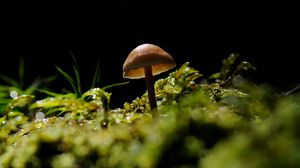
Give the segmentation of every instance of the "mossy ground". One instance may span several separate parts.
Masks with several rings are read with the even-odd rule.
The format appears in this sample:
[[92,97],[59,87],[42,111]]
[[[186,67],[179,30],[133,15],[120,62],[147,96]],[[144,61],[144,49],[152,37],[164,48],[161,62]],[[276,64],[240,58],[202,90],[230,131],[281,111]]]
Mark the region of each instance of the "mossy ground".
[[[157,80],[155,86],[159,115],[153,118],[148,102],[147,93],[130,102],[125,102],[123,107],[110,109],[110,94],[102,88],[93,88],[83,93],[54,94],[49,92],[48,96],[39,97],[32,91],[26,94],[10,86],[0,86],[1,101],[0,152],[0,168],[13,167],[17,168],[28,167],[37,168],[42,167],[73,168],[84,167],[193,167],[209,168],[228,167],[233,168],[300,167],[300,126],[298,121],[300,117],[300,95],[293,93],[284,96],[269,85],[257,84],[243,76],[244,72],[255,69],[249,62],[236,63],[237,54],[233,54],[223,61],[223,66],[219,72],[207,77],[202,75],[187,62],[171,73],[166,78]],[[12,98],[10,93],[15,90],[18,95]],[[45,94],[45,90],[40,90]]]

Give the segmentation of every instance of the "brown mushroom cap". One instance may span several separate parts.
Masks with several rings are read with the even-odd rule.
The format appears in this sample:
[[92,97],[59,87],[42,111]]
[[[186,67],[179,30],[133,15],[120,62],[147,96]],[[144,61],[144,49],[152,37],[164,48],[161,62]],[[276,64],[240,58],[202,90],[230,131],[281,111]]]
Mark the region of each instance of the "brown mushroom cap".
[[138,46],[130,52],[128,56],[123,65],[123,77],[126,78],[134,79],[143,78],[145,77],[144,68],[148,66],[152,66],[152,71],[153,75],[156,75],[169,70],[170,69],[176,66],[176,65],[173,59],[170,54],[169,54],[159,47],[155,45],[151,44],[143,44]]

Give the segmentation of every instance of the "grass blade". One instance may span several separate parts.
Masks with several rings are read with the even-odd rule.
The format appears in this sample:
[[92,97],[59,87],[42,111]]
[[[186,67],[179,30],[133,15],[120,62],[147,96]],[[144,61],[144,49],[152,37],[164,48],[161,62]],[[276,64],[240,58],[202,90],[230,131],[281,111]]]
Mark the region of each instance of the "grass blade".
[[119,86],[129,84],[129,81],[126,82],[118,83],[117,83],[106,86],[101,89],[105,90],[116,86]]
[[100,62],[97,62],[96,69],[94,74],[91,88],[95,88],[96,84],[100,81]]
[[77,89],[79,94],[81,95],[81,87],[80,78],[79,69],[75,66],[73,66],[74,72],[75,72],[76,80]]
[[80,78],[79,67],[77,63],[77,61],[72,51],[70,51],[70,53],[72,57],[74,63],[73,68],[73,69],[75,73],[77,85],[77,89],[80,95],[81,95],[81,84],[80,80],[81,82]]
[[38,91],[42,93],[44,93],[51,96],[55,97],[62,96],[62,94],[57,93],[46,90],[42,89],[35,89]]
[[18,82],[15,80],[5,75],[1,74],[0,75],[0,79],[7,83],[8,84],[15,87],[18,87]]
[[26,95],[30,95],[33,94],[34,91],[38,88],[41,83],[41,79],[39,78],[40,77],[36,78],[24,92]]
[[19,68],[19,85],[18,85],[20,89],[23,89],[24,85],[24,81],[25,67],[24,58],[22,57],[20,57]]
[[77,87],[75,82],[70,75],[57,66],[55,66],[60,73],[66,78],[71,85],[76,95],[76,97],[80,97],[80,94]]

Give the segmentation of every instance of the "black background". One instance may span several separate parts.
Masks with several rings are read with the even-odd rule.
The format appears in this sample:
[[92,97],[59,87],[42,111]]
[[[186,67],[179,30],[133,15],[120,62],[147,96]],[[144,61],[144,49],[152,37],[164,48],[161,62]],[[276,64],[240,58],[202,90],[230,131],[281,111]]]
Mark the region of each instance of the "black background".
[[[24,57],[25,63],[25,83],[29,85],[36,76],[49,76],[58,72],[53,65],[57,65],[73,75],[71,50],[77,59],[82,79],[83,90],[87,90],[91,84],[97,61],[100,61],[101,76],[100,87],[115,83],[129,81],[122,78],[122,65],[131,50],[142,43],[152,43],[158,45],[171,54],[178,65],[188,61],[206,77],[212,73],[220,70],[223,58],[227,57],[230,53],[237,52],[241,54],[241,59],[252,63],[257,69],[257,73],[254,75],[257,81],[270,83],[285,89],[295,83],[299,82],[299,68],[296,59],[299,54],[299,22],[296,6],[283,4],[280,0],[246,1],[170,1],[131,1],[127,0],[119,1],[104,1],[82,2],[77,0],[59,1],[39,1],[29,0],[25,1],[18,1],[0,2],[1,31],[0,36],[0,73],[17,79],[19,57]],[[145,92],[144,80],[130,80],[130,85],[121,86],[108,90],[113,93],[112,98],[112,106],[121,106],[124,101],[129,101]],[[66,80],[61,77],[49,86],[53,90],[59,91],[63,87],[71,89]],[[161,74],[161,77],[168,74]]]

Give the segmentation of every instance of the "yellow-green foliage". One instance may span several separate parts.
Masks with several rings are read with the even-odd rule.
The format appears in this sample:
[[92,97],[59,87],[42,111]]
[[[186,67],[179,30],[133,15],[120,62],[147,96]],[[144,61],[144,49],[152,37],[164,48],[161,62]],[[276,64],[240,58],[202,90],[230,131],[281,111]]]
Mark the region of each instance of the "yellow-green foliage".
[[[5,109],[5,114],[0,120],[0,168],[13,167],[17,168],[28,167],[36,168],[47,167],[67,168],[72,167],[122,167],[126,168],[139,167],[198,167],[209,168],[228,167],[233,168],[300,167],[300,161],[300,127],[298,120],[300,116],[300,95],[293,95],[281,97],[268,85],[258,85],[242,77],[242,71],[237,69],[247,69],[251,64],[243,62],[236,69],[232,67],[236,56],[231,55],[224,63],[220,73],[213,74],[209,79],[205,78],[196,70],[185,63],[164,79],[159,79],[155,84],[159,115],[156,119],[152,117],[146,93],[131,102],[125,102],[123,108],[110,109],[109,106],[111,94],[100,88],[94,88],[82,94],[79,98],[72,94],[49,97],[39,100],[32,95],[10,100]],[[36,118],[37,111],[45,113],[45,118]]]

